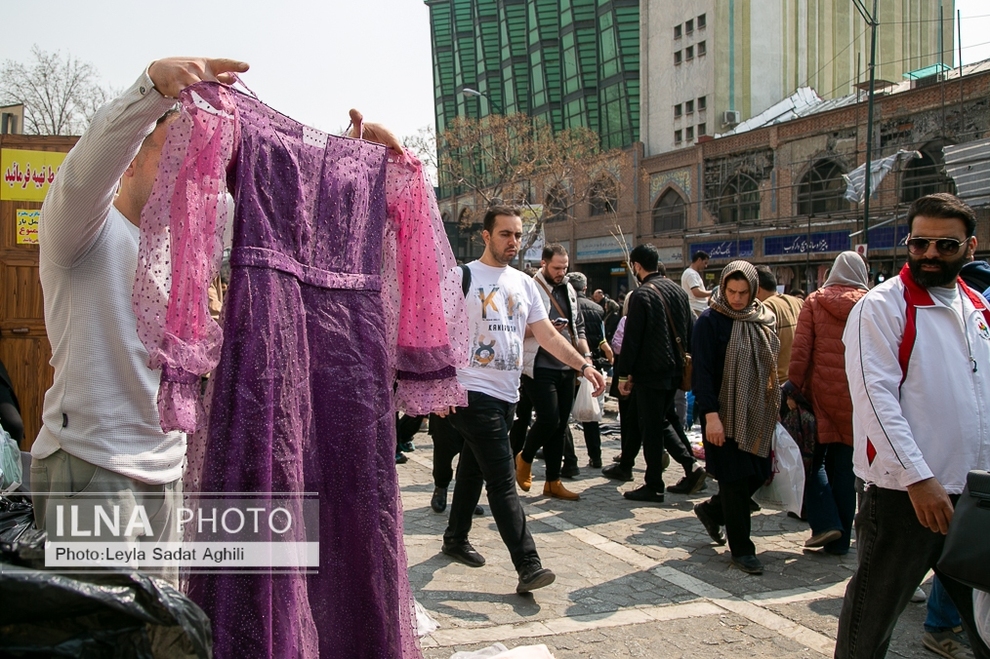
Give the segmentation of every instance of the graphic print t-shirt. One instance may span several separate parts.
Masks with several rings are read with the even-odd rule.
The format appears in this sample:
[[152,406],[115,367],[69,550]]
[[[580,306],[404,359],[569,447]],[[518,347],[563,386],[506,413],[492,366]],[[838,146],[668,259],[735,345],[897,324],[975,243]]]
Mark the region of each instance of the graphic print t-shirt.
[[466,390],[484,393],[512,404],[518,400],[518,388],[523,365],[523,341],[527,325],[548,318],[534,281],[523,273],[510,267],[497,268],[475,261],[467,265],[471,272],[471,282],[466,298],[466,302],[471,334],[470,362],[467,368],[458,369],[457,378]]

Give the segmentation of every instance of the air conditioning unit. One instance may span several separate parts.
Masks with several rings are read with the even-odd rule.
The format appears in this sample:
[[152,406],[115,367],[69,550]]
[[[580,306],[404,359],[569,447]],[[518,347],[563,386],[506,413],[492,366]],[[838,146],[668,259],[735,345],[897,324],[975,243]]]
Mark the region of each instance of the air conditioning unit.
[[722,124],[730,126],[734,126],[740,123],[740,111],[733,110],[723,111]]

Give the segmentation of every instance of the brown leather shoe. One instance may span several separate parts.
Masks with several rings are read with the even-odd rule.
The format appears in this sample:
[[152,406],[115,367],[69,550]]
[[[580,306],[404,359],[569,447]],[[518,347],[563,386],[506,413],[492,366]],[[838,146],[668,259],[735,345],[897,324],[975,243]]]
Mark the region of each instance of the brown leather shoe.
[[571,501],[576,501],[580,499],[579,495],[566,489],[560,480],[548,481],[545,484],[543,494],[554,498]]
[[532,483],[531,463],[527,463],[522,457],[521,452],[516,454],[515,458],[516,476],[517,485],[525,492],[530,491]]

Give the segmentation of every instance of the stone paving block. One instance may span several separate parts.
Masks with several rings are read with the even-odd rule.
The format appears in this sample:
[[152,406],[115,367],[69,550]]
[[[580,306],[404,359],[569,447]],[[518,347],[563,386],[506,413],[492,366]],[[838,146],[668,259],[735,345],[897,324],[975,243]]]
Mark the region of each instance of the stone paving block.
[[[664,505],[643,504],[624,500],[620,493],[642,484],[644,466],[640,455],[633,484],[605,479],[598,470],[586,468],[567,487],[582,494],[581,502],[565,502],[542,497],[543,464],[537,460],[533,490],[521,498],[543,562],[557,573],[557,582],[528,596],[515,595],[516,575],[482,494],[486,515],[475,518],[470,540],[488,561],[482,569],[468,568],[439,553],[447,515],[433,513],[428,504],[432,493],[432,445],[429,436],[420,432],[408,463],[397,466],[405,511],[404,519],[410,579],[418,600],[440,623],[440,630],[422,640],[427,659],[447,659],[457,650],[480,649],[500,640],[508,646],[546,643],[558,659],[595,657],[726,658],[758,658],[821,659],[831,653],[844,584],[856,568],[855,548],[843,558],[803,549],[809,532],[806,524],[766,508],[753,516],[753,538],[767,570],[762,577],[750,576],[730,567],[727,547],[714,546],[691,511],[694,504],[714,494],[718,485],[709,481],[708,490],[690,497],[669,494]],[[931,657],[918,643],[925,612],[924,605],[910,605],[895,630],[889,656]],[[616,440],[603,443],[603,463],[607,465],[619,448]],[[669,485],[677,481],[681,471],[675,468],[665,475]],[[585,454],[580,432],[576,432],[579,458]]]

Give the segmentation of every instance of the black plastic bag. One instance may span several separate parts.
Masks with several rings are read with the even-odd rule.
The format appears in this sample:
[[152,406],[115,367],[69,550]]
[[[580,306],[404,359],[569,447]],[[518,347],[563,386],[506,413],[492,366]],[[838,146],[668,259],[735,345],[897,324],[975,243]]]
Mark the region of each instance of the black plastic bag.
[[212,634],[209,619],[197,605],[161,580],[138,573],[112,572],[82,575],[66,575],[0,563],[0,600],[5,604],[0,609],[0,656],[22,657],[47,656],[90,658],[122,658],[193,657],[205,659],[212,655]]
[[206,659],[212,656],[212,633],[209,619],[197,605],[162,580],[139,573],[108,570],[104,572],[73,575],[42,569],[46,534],[33,528],[33,509],[29,500],[0,497],[0,653],[0,657],[70,657],[83,659],[124,658],[156,659],[164,657]]

